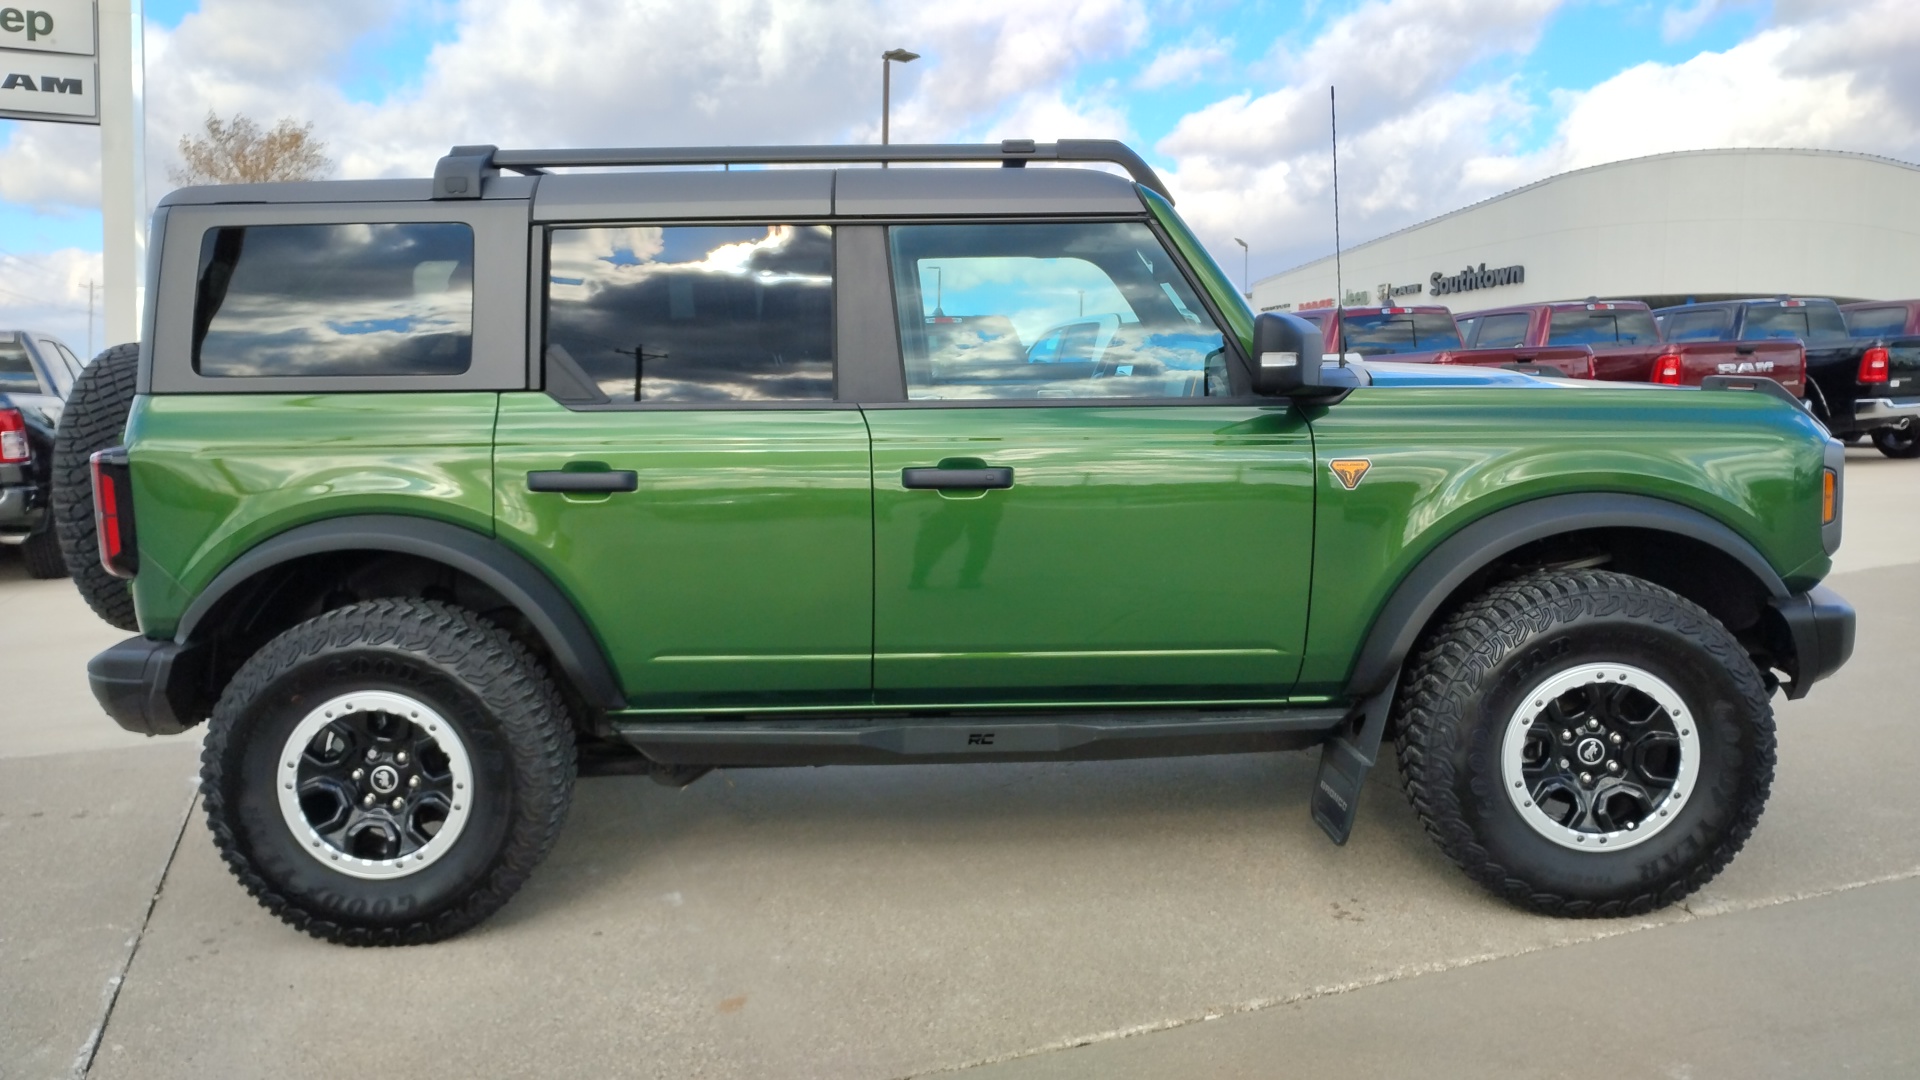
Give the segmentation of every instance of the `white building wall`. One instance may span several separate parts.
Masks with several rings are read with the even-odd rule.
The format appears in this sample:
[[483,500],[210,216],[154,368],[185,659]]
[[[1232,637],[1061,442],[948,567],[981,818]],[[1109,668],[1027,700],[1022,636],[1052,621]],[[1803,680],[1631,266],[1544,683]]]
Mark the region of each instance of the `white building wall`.
[[[1920,297],[1920,167],[1862,155],[1800,150],[1714,150],[1658,155],[1563,174],[1352,248],[1343,254],[1344,283],[1352,304],[1378,304],[1378,285],[1421,285],[1419,293],[1395,297],[1395,304],[1441,303],[1458,312],[1506,304],[1568,299],[1796,294],[1856,299]],[[1336,295],[1334,260],[1329,257],[1254,283],[1253,303],[1257,310],[1292,310]],[[1481,267],[1524,266],[1524,282],[1433,298],[1432,274],[1453,275]]]

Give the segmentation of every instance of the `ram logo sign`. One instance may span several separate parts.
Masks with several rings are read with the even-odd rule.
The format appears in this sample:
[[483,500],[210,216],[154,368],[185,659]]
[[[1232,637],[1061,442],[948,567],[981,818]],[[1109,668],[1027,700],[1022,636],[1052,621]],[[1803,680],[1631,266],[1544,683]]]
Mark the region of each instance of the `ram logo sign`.
[[1775,370],[1775,361],[1742,361],[1718,363],[1716,367],[1717,373],[1723,375],[1768,373]]

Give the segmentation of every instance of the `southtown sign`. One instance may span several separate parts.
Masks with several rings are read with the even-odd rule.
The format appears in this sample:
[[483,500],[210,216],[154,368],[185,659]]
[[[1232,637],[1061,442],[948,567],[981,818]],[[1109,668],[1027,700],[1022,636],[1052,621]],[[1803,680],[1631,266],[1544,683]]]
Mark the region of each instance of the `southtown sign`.
[[1525,279],[1525,269],[1523,265],[1514,265],[1489,270],[1484,262],[1476,268],[1469,266],[1457,274],[1447,275],[1441,272],[1432,272],[1428,285],[1430,294],[1437,297],[1449,294],[1523,283]]

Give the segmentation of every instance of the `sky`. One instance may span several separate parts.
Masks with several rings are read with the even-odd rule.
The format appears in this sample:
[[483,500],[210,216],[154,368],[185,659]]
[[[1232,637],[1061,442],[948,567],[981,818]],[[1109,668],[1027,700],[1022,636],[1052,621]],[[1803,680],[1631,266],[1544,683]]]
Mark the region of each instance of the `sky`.
[[[164,195],[179,140],[211,112],[313,124],[339,178],[425,176],[450,145],[572,146],[878,142],[881,51],[908,47],[923,58],[894,69],[892,136],[897,142],[1116,137],[1129,141],[1162,173],[1182,213],[1236,279],[1242,275],[1241,238],[1254,281],[1333,251],[1328,86],[1338,87],[1341,239],[1354,244],[1567,170],[1666,151],[1749,146],[1833,149],[1920,162],[1920,4],[1914,0],[1117,0],[568,0],[146,0],[148,196]],[[101,275],[97,128],[0,120],[0,328],[34,326],[88,347],[87,286]],[[105,348],[96,316],[91,347]]]

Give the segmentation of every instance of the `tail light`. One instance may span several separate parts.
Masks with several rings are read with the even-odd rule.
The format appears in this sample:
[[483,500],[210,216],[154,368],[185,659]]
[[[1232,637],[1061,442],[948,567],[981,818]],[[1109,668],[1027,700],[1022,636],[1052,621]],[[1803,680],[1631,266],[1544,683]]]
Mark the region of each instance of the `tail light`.
[[0,409],[0,464],[24,464],[30,459],[31,453],[23,416],[16,408]]
[[138,572],[138,561],[128,458],[125,448],[113,448],[95,453],[91,458],[94,513],[100,562],[107,571],[117,577],[130,579]]
[[1679,353],[1663,353],[1656,358],[1651,375],[1650,381],[1656,384],[1678,386],[1683,384],[1683,360]]
[[1881,384],[1889,382],[1889,349],[1879,346],[1867,348],[1862,357],[1858,372],[1858,381],[1865,384]]

